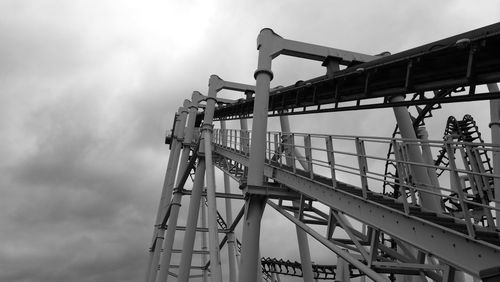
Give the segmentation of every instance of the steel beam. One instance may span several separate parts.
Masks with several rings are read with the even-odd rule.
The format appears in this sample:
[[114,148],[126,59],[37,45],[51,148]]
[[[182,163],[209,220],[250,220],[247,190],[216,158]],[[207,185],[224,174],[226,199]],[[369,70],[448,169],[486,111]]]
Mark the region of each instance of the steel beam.
[[[500,100],[490,100],[490,115],[491,121],[489,125],[491,129],[491,142],[495,144],[500,144]],[[493,174],[500,174],[500,150],[494,146],[492,154],[493,164]],[[494,187],[495,195],[500,195],[500,178],[494,178]],[[492,83],[487,85],[490,92],[499,93],[498,83]],[[500,227],[500,212],[496,211],[496,227]],[[496,202],[496,208],[500,210],[500,204]]]
[[[441,97],[437,99],[429,99],[423,96],[413,101],[404,101],[396,106],[401,106],[412,104],[440,103],[492,99],[498,98],[498,93],[476,93],[475,89],[476,85],[500,82],[500,58],[497,53],[500,43],[500,23],[468,32],[393,55],[384,57],[336,72],[332,75],[317,77],[299,84],[274,90],[270,95],[269,106],[269,116],[327,112],[347,110],[354,110],[395,106],[388,98],[397,95],[445,89],[453,89],[467,86],[471,86],[468,93],[464,95],[453,94],[448,97]],[[215,114],[215,119],[232,119],[252,116],[254,99],[249,100],[218,109]],[[475,54],[472,64],[468,59],[473,49]],[[279,36],[270,34],[269,38],[273,39]],[[343,104],[352,101],[357,101],[356,106],[351,103]],[[362,104],[360,100],[366,100],[368,104]],[[286,113],[282,113],[283,110],[290,110]],[[459,42],[469,42],[464,44]]]
[[337,246],[328,240],[293,216],[279,207],[279,206],[271,201],[267,201],[267,204],[274,208],[277,211],[298,226],[332,251],[340,256],[351,264],[355,267],[369,276],[375,281],[380,282],[388,282],[389,280],[372,270],[367,266],[362,263],[356,259],[348,253]]
[[[237,281],[237,277],[238,277],[237,273],[238,269],[237,262],[237,258],[236,251],[237,253],[236,242],[236,238],[234,232],[229,231],[227,235],[228,254],[229,274],[230,281]],[[226,221],[228,225],[232,225],[233,221],[231,199],[227,198],[225,199]],[[224,192],[229,194],[231,192],[229,175],[225,173],[223,177],[224,185]],[[220,123],[222,131],[226,129],[225,121],[221,121]],[[227,141],[224,137],[222,144],[223,146],[227,146]]]
[[[189,279],[189,272],[192,260],[196,231],[196,227],[198,219],[199,208],[200,206],[204,181],[205,169],[205,159],[200,159],[196,170],[195,177],[195,181],[193,185],[193,189],[189,205],[188,216],[186,226],[186,230],[184,235],[181,259],[180,264],[178,282],[187,282]],[[207,253],[209,252],[203,251]]]
[[[300,259],[301,259],[302,269],[304,282],[314,282],[314,276],[312,268],[312,263],[310,253],[309,245],[307,235],[304,230],[296,226],[297,241],[298,243]],[[290,133],[291,131],[290,124],[287,116],[281,116],[280,119],[281,131],[285,133]],[[290,154],[290,149],[289,144],[288,144],[290,140],[284,140],[286,141],[279,145],[284,146],[286,155]],[[286,158],[286,164],[291,167],[294,160],[290,158]],[[298,207],[302,203],[296,200],[292,202],[294,207]],[[305,164],[301,163],[304,170],[311,169]],[[294,215],[298,218],[298,212]],[[294,151],[296,148],[290,148]]]
[[[283,170],[266,164],[263,174],[305,195],[354,218],[370,226],[374,226],[381,231],[434,255],[444,262],[454,267],[462,270],[474,276],[479,277],[479,273],[482,269],[499,266],[500,258],[500,247],[480,240],[475,240],[462,233],[440,226],[422,219],[388,207],[343,191],[306,178],[289,171]],[[236,161],[244,165],[249,165],[248,158],[239,153],[216,146],[214,152]]]
[[174,123],[174,129],[172,137],[171,150],[166,172],[159,205],[155,222],[154,241],[152,252],[151,262],[146,276],[147,282],[155,282],[157,277],[159,261],[160,261],[160,250],[163,245],[164,235],[165,231],[162,225],[163,219],[168,209],[172,194],[178,164],[178,160],[181,148],[182,138],[179,138],[183,132],[186,120],[184,115],[181,113],[186,113],[187,109],[183,107],[180,107],[176,115],[176,119]]
[[[177,187],[173,194],[172,200],[170,204],[170,212],[168,220],[168,224],[171,228],[167,228],[165,239],[163,243],[163,252],[161,256],[161,260],[159,274],[156,281],[163,282],[167,281],[171,258],[177,223],[182,195],[181,188]],[[180,114],[181,123],[179,125],[178,129],[179,131],[177,135],[180,141],[184,143],[186,141],[190,146],[194,128],[194,123],[196,119],[195,113],[193,111],[189,116],[189,121],[188,119],[189,107],[192,102],[186,99],[183,105],[183,110]],[[173,185],[177,179],[178,184],[187,166],[187,162],[189,154],[190,148],[189,146],[184,146],[179,163],[179,167],[178,176],[169,179],[169,185]],[[187,119],[187,127],[185,127]]]

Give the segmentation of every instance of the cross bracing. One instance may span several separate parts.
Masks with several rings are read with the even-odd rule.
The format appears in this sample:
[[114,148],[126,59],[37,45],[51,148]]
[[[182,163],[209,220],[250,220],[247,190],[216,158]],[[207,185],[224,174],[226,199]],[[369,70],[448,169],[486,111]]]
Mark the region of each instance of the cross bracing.
[[[499,210],[500,176],[495,167],[500,167],[500,115],[499,91],[496,84],[500,79],[500,24],[495,24],[393,55],[385,54],[373,56],[285,39],[268,29],[262,30],[257,40],[259,52],[255,86],[226,81],[214,75],[210,77],[207,97],[195,91],[190,100],[186,100],[175,116],[174,125],[166,140],[171,150],[151,245],[146,282],[174,280],[229,281],[285,281],[286,277],[295,276],[305,281],[325,280],[346,281],[461,281],[468,279],[500,280],[500,241],[497,215]],[[372,108],[392,108],[397,124],[392,137],[299,133],[292,130],[288,116],[329,112],[362,110]],[[472,117],[467,115],[463,120],[448,119],[443,140],[430,140],[423,125],[444,103],[473,102],[479,100],[490,100],[492,143],[485,143]],[[295,226],[299,259],[262,256],[259,248],[261,220],[266,206]],[[296,83],[290,86],[271,89],[272,60],[281,54],[319,61],[326,67],[326,75]],[[319,242],[331,255],[330,265],[314,263],[308,242],[312,240]],[[245,93],[245,99],[220,99],[216,94],[223,89]],[[270,116],[279,116],[281,131],[267,131],[267,123]],[[226,120],[239,120],[240,128],[227,129]],[[182,197],[190,195],[187,209],[181,209]],[[224,212],[218,210],[216,198],[224,199]],[[222,181],[216,178],[215,167],[224,173]],[[231,189],[231,178],[238,183],[238,190]],[[241,207],[235,217],[232,213],[233,205]],[[221,260],[221,252],[225,248],[228,254]],[[252,119],[252,130],[248,128],[247,119]],[[214,120],[219,121],[220,127],[215,128]],[[183,247],[174,247],[177,240]]]

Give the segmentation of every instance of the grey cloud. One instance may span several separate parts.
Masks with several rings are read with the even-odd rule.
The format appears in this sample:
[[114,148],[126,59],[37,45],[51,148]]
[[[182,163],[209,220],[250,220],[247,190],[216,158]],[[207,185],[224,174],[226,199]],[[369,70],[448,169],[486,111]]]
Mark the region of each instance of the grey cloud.
[[[302,2],[279,3],[260,1],[261,8],[252,2],[217,4],[217,14],[208,23],[201,42],[181,57],[171,57],[169,46],[150,48],[140,40],[137,30],[127,32],[137,24],[125,17],[133,17],[140,22],[142,13],[132,13],[135,4],[144,11],[155,8],[154,3],[139,4],[127,3],[130,7],[114,14],[116,2],[96,1],[90,4],[85,1],[43,1],[37,4],[21,5],[19,1],[5,1],[0,5],[0,133],[3,141],[0,186],[2,197],[0,201],[0,264],[7,270],[0,273],[1,281],[141,281],[145,270],[148,246],[168,155],[167,147],[163,144],[163,133],[171,126],[174,112],[195,89],[206,94],[209,74],[217,74],[227,80],[253,84],[253,72],[256,66],[256,37],[259,30],[267,25],[287,38],[369,53],[398,50],[438,38],[447,33],[450,26],[435,28],[430,35],[428,29],[447,23],[448,19],[443,14],[449,4],[426,5],[415,2],[390,10],[366,4],[368,9],[350,4],[319,2],[306,7]],[[292,117],[294,131],[352,133],[353,125],[342,121],[357,118],[355,113],[328,115],[334,122],[322,125],[325,116],[309,117],[307,125],[300,118]],[[319,65],[281,59],[275,65],[276,79],[273,83],[286,85],[323,73]],[[270,212],[264,221],[267,234],[277,233],[281,224],[292,225]],[[275,238],[265,244],[267,253],[293,258],[298,254],[295,247],[274,251]],[[154,39],[162,29],[183,28],[180,24],[174,27],[149,26],[148,42],[159,42]],[[358,132],[365,132],[372,119],[356,123]],[[469,22],[452,27],[459,32],[474,24]],[[407,14],[417,10],[420,16],[413,18]],[[379,114],[362,112],[365,117]],[[171,38],[165,42],[174,42],[181,38]],[[396,1],[385,1],[389,5]]]

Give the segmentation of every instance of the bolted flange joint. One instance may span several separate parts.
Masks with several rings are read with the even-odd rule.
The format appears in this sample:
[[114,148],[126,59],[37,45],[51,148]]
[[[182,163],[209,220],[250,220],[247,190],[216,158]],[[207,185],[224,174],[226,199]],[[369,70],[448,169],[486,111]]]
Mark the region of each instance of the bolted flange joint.
[[264,73],[269,75],[270,76],[270,80],[272,80],[274,76],[273,72],[271,70],[263,69],[257,69],[254,73],[254,78],[256,79],[259,74]]
[[207,131],[211,133],[213,132],[213,126],[214,128],[213,124],[204,124],[201,126],[201,130],[202,132]]
[[493,121],[491,122],[490,122],[488,126],[489,126],[490,129],[493,125],[500,126],[500,121]]

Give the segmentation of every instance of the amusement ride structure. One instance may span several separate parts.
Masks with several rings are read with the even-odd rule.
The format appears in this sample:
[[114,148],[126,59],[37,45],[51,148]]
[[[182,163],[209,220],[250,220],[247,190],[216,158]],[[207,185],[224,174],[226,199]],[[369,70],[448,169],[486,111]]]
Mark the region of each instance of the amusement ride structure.
[[[190,100],[186,100],[175,115],[173,127],[165,141],[170,147],[170,154],[153,233],[145,282],[184,281],[223,281],[240,282],[301,280],[306,281],[500,281],[500,243],[499,218],[500,172],[500,94],[496,83],[500,81],[500,23],[498,23],[392,55],[387,53],[373,56],[285,39],[268,29],[263,29],[257,38],[258,66],[254,76],[257,84],[249,85],[226,81],[215,75],[210,76],[207,96],[195,91]],[[392,137],[378,137],[298,133],[291,131],[289,116],[369,109],[392,108],[397,124]],[[259,248],[262,216],[267,205],[296,227],[296,241],[301,261],[284,258],[262,257]],[[485,143],[473,117],[466,114],[462,119],[450,116],[446,123],[442,140],[429,140],[424,124],[445,103],[471,103],[480,100],[489,100],[491,113],[491,143]],[[272,60],[281,54],[318,61],[327,69],[325,75],[296,83],[290,86],[271,88]],[[330,264],[318,264],[311,261],[310,240],[318,241],[331,255]],[[278,118],[281,131],[267,132],[269,116]],[[240,92],[241,99],[218,98],[220,90]],[[181,210],[181,201],[186,195],[189,201]],[[215,167],[223,172],[223,177],[216,177]],[[227,128],[229,123],[234,125],[239,120],[239,128]],[[223,213],[220,204],[217,198],[224,199]],[[234,217],[233,206],[241,207]],[[228,254],[221,260],[221,252],[226,249]],[[179,217],[185,219],[185,225],[178,224]],[[252,122],[250,131],[247,122],[250,118]]]

